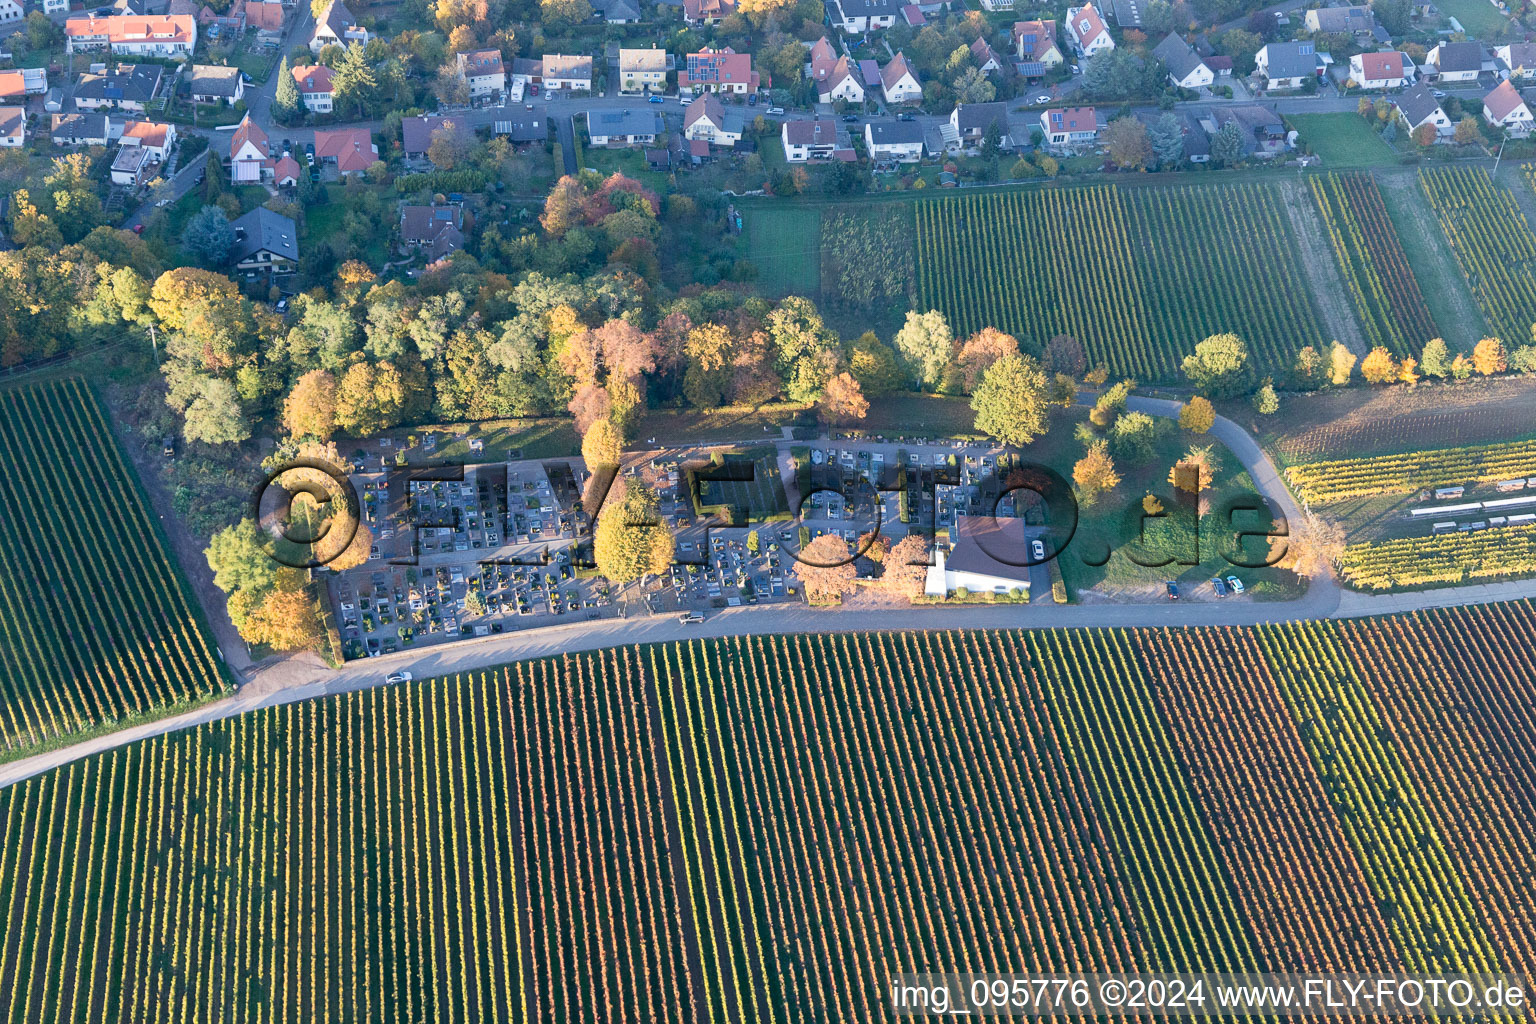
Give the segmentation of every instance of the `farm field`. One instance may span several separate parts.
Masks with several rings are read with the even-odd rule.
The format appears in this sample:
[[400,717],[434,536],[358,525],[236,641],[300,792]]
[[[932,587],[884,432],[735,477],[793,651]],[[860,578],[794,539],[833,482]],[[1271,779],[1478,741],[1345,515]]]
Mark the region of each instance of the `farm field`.
[[1285,474],[1292,487],[1309,503],[1327,503],[1349,498],[1391,494],[1408,494],[1426,488],[1536,477],[1536,440],[1451,448],[1291,465]]
[[1536,261],[1536,234],[1525,219],[1515,197],[1494,182],[1485,168],[1435,168],[1421,172],[1420,183],[1493,334],[1512,345],[1523,344],[1536,320],[1536,278],[1529,269]]
[[1438,7],[1448,16],[1456,18],[1470,38],[1485,39],[1491,41],[1506,41],[1512,37],[1512,22],[1498,8],[1484,0],[1447,0]]
[[1002,962],[1023,970],[1531,970],[1531,938],[1518,909],[1530,905],[1532,760],[1517,739],[1532,727],[1536,612],[1527,602],[1356,622],[1236,629],[995,631],[735,638],[593,652],[269,709],[115,751],[0,790],[0,897],[12,924],[0,936],[0,1021],[299,1019],[864,1021],[880,1017],[887,974],[904,970],[980,970]]
[[206,624],[175,568],[137,482],[117,446],[101,405],[83,381],[73,377],[0,392],[0,471],[7,483],[0,491],[0,629],[0,758],[86,731],[176,709],[223,692],[227,684],[217,663]]
[[991,325],[1016,335],[1027,347],[1038,349],[1053,335],[1066,332],[1083,342],[1090,362],[1106,362],[1112,372],[1146,381],[1179,380],[1179,362],[1201,338],[1230,330],[1244,336],[1261,371],[1287,368],[1299,347],[1324,341],[1318,312],[1310,297],[1277,191],[1264,185],[1121,188],[1105,186],[916,201],[917,305],[945,312],[959,337]]
[[1320,157],[1324,170],[1343,170],[1397,164],[1400,155],[1376,133],[1368,122],[1356,112],[1317,114],[1287,114],[1283,120],[1298,133],[1300,142],[1310,146],[1313,153]]
[[743,209],[744,230],[749,254],[758,269],[757,287],[765,294],[776,297],[793,294],[815,296],[821,292],[821,211],[813,206],[797,205],[769,206],[758,204]]
[[1309,182],[1358,317],[1370,346],[1385,346],[1396,356],[1416,355],[1438,333],[1373,178],[1363,174],[1310,177]]

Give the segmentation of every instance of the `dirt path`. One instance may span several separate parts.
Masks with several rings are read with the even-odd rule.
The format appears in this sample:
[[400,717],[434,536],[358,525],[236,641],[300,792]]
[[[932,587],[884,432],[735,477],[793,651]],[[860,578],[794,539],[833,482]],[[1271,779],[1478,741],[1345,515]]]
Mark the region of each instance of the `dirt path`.
[[1300,181],[1284,180],[1279,183],[1286,211],[1302,256],[1302,265],[1318,308],[1330,335],[1358,355],[1364,355],[1368,348],[1331,245],[1309,190]]
[[1433,318],[1448,343],[1468,352],[1488,332],[1483,316],[1472,297],[1460,268],[1418,183],[1417,172],[1411,171],[1380,172],[1376,175],[1391,219]]

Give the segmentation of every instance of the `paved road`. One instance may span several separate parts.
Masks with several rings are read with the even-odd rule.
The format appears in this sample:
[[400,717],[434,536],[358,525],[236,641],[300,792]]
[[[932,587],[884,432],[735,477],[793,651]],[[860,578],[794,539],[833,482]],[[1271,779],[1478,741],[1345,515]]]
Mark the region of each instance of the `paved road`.
[[[264,708],[382,685],[388,673],[410,671],[417,680],[528,659],[620,645],[727,636],[851,632],[906,629],[1239,626],[1312,619],[1357,617],[1536,597],[1536,579],[1384,596],[1343,592],[1334,580],[1315,581],[1302,598],[1283,602],[1236,600],[1203,602],[1103,603],[1063,606],[1047,603],[998,606],[921,606],[901,609],[832,611],[799,607],[743,607],[713,612],[704,623],[685,625],[672,615],[573,623],[486,637],[350,663],[339,671],[328,670],[313,654],[290,658],[253,674],[235,694],[186,713],[102,736],[0,766],[0,787],[89,756],[145,739]],[[1260,491],[1292,519],[1302,515],[1271,460],[1252,436],[1230,419],[1218,417],[1210,432],[1236,455]],[[1178,401],[1132,396],[1129,408],[1160,417],[1177,416]]]
[[[206,149],[177,171],[171,180],[172,190],[170,197],[173,201],[179,199],[197,185],[202,170],[206,167],[210,152]],[[155,208],[153,202],[147,202],[135,210],[122,226],[123,230],[133,230],[136,226],[145,223]]]
[[563,162],[563,174],[575,176],[579,170],[576,159],[574,129],[574,114],[562,114],[555,119],[558,140],[561,147]]

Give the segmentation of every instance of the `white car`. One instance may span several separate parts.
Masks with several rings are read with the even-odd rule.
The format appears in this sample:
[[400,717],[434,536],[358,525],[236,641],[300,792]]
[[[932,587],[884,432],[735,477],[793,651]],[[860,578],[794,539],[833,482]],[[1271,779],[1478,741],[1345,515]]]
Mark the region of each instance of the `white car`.
[[386,683],[393,684],[407,683],[412,681],[413,677],[411,672],[407,671],[402,671],[389,674],[386,678]]
[[1227,584],[1231,589],[1233,593],[1240,595],[1244,593],[1244,586],[1241,580],[1234,575],[1229,575],[1226,579]]
[[1045,548],[1041,539],[1034,539],[1031,543],[1031,549],[1034,558],[1043,562],[1046,556]]
[[785,112],[784,108],[779,106],[772,106],[767,109],[766,113],[775,116],[782,116]]

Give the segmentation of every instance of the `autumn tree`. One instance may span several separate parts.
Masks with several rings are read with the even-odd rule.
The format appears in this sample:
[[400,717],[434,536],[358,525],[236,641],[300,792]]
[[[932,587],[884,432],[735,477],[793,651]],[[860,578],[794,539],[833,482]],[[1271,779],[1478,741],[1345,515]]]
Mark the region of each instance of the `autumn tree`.
[[1181,427],[1195,433],[1203,434],[1209,431],[1215,422],[1215,410],[1209,400],[1201,396],[1194,396],[1179,410],[1178,421]]
[[730,394],[732,379],[732,337],[728,328],[718,323],[705,323],[694,327],[687,333],[684,347],[686,356],[683,391],[690,405],[697,409],[710,409],[726,404]]
[[1279,397],[1272,382],[1266,381],[1254,395],[1253,404],[1255,411],[1262,415],[1272,415],[1279,410],[1280,402]]
[[821,413],[828,423],[833,425],[864,420],[868,413],[869,405],[857,380],[849,372],[842,372],[831,378],[819,403]]
[[1182,367],[1184,373],[1201,393],[1211,397],[1226,397],[1240,393],[1249,386],[1250,377],[1249,356],[1246,344],[1236,334],[1224,333],[1210,336],[1197,343],[1194,353],[1183,360]]
[[1484,376],[1491,376],[1508,370],[1508,354],[1500,338],[1486,337],[1477,342],[1472,353],[1472,363],[1476,372]]
[[1357,359],[1356,355],[1340,342],[1334,341],[1331,346],[1328,361],[1330,382],[1335,386],[1343,386],[1349,384]]
[[616,481],[599,515],[593,538],[594,560],[600,573],[616,584],[632,582],[647,574],[657,575],[666,572],[673,559],[674,543],[672,535],[659,515],[657,498],[653,490],[635,481],[623,483]]
[[1150,165],[1155,157],[1146,126],[1136,117],[1121,117],[1110,122],[1105,132],[1104,141],[1111,160],[1120,168],[1140,171]]
[[1447,343],[1441,338],[1436,337],[1427,341],[1421,352],[1420,369],[1426,375],[1437,378],[1444,378],[1450,374],[1451,355]]
[[310,647],[319,641],[324,634],[315,611],[314,601],[304,589],[287,590],[279,588],[271,591],[246,617],[241,634],[248,642],[265,645],[277,651],[295,650]]
[[283,422],[290,434],[299,437],[311,437],[323,440],[329,439],[336,429],[337,387],[333,374],[317,368],[300,377],[284,402]]
[[1086,357],[1082,344],[1074,337],[1063,334],[1054,336],[1048,341],[1045,347],[1043,360],[1047,370],[1054,373],[1063,373],[1076,379],[1083,378],[1086,366]]
[[1073,469],[1073,477],[1084,503],[1090,504],[1101,494],[1115,488],[1121,482],[1106,440],[1100,439],[1092,443],[1083,457],[1076,462]]
[[400,422],[408,397],[404,379],[394,365],[386,361],[375,366],[361,361],[349,367],[336,388],[336,422],[338,427],[353,436],[368,436],[394,426]]
[[925,590],[930,559],[928,543],[920,534],[914,532],[906,535],[887,552],[882,563],[883,569],[879,583],[881,589],[897,596],[912,600],[922,596]]
[[826,533],[814,539],[801,553],[794,568],[803,585],[807,599],[814,605],[837,604],[856,575],[853,552],[847,542],[834,533]]
[[876,396],[901,388],[905,383],[895,351],[883,342],[871,331],[865,331],[849,345],[848,370],[859,384],[861,390],[865,396]]
[[969,338],[961,345],[957,358],[957,363],[960,371],[962,387],[967,394],[974,393],[985,371],[1000,358],[1010,355],[1018,355],[1020,351],[1017,339],[993,327],[986,327]]
[[1481,133],[1477,118],[1469,114],[1463,117],[1461,121],[1456,125],[1453,137],[1456,145],[1471,145],[1480,141]]
[[944,369],[953,356],[954,338],[948,322],[941,312],[934,310],[920,313],[909,309],[903,327],[895,334],[894,347],[915,377],[924,385],[934,386],[942,379]]
[[1215,445],[1195,445],[1190,447],[1179,461],[1170,471],[1167,481],[1175,488],[1196,494],[1212,486],[1216,467]]
[[1305,513],[1301,520],[1288,523],[1288,535],[1272,537],[1270,541],[1272,555],[1284,551],[1275,563],[1278,567],[1291,570],[1299,576],[1310,579],[1319,579],[1329,576],[1345,551],[1345,533],[1341,526],[1323,519],[1313,513]]
[[1044,370],[1036,360],[1029,356],[1009,355],[998,360],[985,371],[972,397],[971,407],[976,413],[975,428],[1008,445],[1023,446],[1045,433],[1048,427],[1049,385]]
[[1398,373],[1398,365],[1389,350],[1382,346],[1377,346],[1370,351],[1360,364],[1361,373],[1367,382],[1375,384],[1391,383],[1396,380]]

